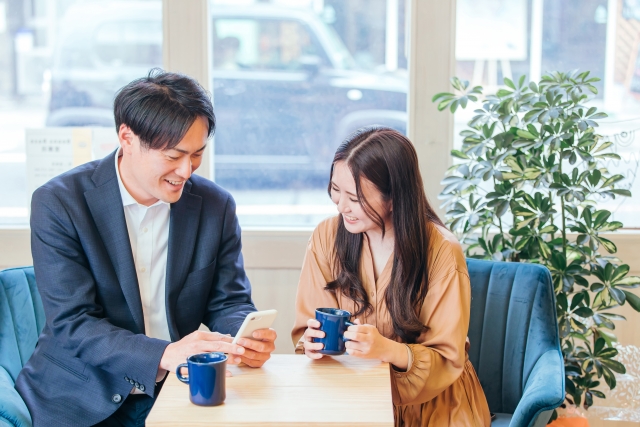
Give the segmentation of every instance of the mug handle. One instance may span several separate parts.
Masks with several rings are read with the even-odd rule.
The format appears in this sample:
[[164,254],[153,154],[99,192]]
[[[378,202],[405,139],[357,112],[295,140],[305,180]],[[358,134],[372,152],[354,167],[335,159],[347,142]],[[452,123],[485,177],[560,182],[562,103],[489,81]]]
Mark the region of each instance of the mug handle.
[[188,364],[186,363],[181,363],[176,369],[176,375],[178,379],[179,380],[184,383],[188,384],[189,383],[189,379],[188,377],[184,377],[180,372],[182,367],[188,368]]
[[[357,326],[357,325],[351,322],[347,321],[346,320],[345,324],[347,327],[352,326]],[[342,336],[344,342],[350,341],[350,339],[344,337],[344,334],[343,337]]]

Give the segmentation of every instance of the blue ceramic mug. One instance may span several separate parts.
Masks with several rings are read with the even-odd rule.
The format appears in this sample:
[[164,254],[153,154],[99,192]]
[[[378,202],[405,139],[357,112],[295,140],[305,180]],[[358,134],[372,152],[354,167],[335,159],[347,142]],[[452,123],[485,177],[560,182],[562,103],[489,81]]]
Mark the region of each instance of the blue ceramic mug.
[[[206,406],[214,406],[222,404],[226,397],[225,385],[227,356],[223,353],[214,352],[193,355],[187,358],[187,363],[180,364],[176,370],[176,375],[179,380],[185,383],[189,384],[190,396],[191,402],[197,405]],[[188,378],[185,378],[180,372],[182,367],[188,368]]]
[[345,353],[345,341],[350,341],[344,338],[344,333],[349,326],[355,326],[349,320],[352,314],[348,311],[335,308],[318,308],[316,311],[316,318],[320,323],[320,328],[325,334],[325,338],[313,338],[313,342],[324,343],[323,349],[317,352],[328,355],[340,355]]

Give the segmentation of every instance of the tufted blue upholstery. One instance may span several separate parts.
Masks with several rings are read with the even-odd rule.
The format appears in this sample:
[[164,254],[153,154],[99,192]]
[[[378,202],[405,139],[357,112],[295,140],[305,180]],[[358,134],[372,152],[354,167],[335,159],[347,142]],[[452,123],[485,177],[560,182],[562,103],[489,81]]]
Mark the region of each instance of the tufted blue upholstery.
[[0,272],[0,397],[0,425],[7,424],[11,426],[31,426],[31,418],[25,404],[15,390],[14,383],[20,371],[33,352],[45,321],[43,306],[36,286],[33,267],[8,269]]
[[559,341],[554,292],[549,271],[544,267],[536,264],[495,262],[467,259],[472,291],[472,297],[469,336],[471,344],[469,357],[476,370],[486,395],[490,410],[499,415],[493,426],[523,427],[545,425],[553,409],[559,406],[564,398],[564,366]]

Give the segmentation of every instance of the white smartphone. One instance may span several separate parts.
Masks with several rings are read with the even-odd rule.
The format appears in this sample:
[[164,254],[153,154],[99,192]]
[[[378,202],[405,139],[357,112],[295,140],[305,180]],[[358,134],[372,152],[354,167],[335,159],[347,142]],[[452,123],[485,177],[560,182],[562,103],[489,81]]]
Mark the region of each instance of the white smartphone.
[[253,332],[259,329],[265,329],[270,328],[277,315],[277,309],[260,311],[249,313],[244,320],[240,328],[234,338],[232,342],[235,345],[240,338],[253,338]]

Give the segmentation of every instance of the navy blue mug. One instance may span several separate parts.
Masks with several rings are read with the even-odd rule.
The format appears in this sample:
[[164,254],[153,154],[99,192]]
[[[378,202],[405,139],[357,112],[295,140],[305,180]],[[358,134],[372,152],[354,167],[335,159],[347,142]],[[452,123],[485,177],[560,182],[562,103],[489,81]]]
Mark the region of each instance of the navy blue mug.
[[[176,370],[176,375],[178,379],[184,383],[189,384],[190,396],[191,402],[197,405],[206,406],[214,406],[222,404],[226,397],[225,385],[227,356],[223,353],[214,352],[193,355],[187,358],[187,363],[180,364]],[[188,368],[188,378],[185,378],[180,371],[182,367]]]
[[313,338],[313,342],[324,343],[323,349],[317,352],[328,355],[340,355],[345,353],[345,341],[350,341],[344,338],[344,333],[349,326],[355,325],[348,320],[351,318],[351,312],[335,308],[318,308],[316,311],[316,318],[320,323],[320,328],[325,334],[325,338]]

